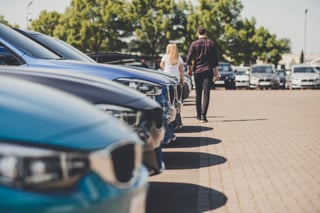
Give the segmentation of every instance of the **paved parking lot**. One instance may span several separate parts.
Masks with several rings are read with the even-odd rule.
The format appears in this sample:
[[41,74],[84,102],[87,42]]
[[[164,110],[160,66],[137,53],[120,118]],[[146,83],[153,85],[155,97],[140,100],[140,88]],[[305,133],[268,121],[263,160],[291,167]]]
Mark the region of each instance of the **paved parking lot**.
[[209,123],[202,124],[196,121],[195,113],[194,90],[189,98],[185,101],[182,114],[184,126],[178,134],[179,138],[174,144],[169,145],[164,148],[164,154],[167,170],[163,173],[149,178],[150,186],[147,207],[147,213],[173,213],[216,212],[231,213],[235,212],[248,213],[293,212],[302,213],[320,212],[320,90],[270,90],[266,91],[256,90],[218,90],[211,91],[211,103],[208,114]]

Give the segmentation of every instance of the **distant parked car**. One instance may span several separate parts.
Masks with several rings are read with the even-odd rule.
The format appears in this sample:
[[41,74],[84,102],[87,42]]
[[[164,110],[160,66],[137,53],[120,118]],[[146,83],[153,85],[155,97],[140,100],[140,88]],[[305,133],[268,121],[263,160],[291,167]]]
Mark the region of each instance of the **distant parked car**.
[[226,89],[235,89],[236,85],[235,84],[235,77],[231,64],[227,62],[219,62],[219,80],[214,83],[215,87],[223,87]]
[[293,89],[314,88],[319,88],[320,86],[320,77],[319,73],[317,73],[314,67],[310,65],[302,64],[298,64],[300,65],[293,65],[290,71],[288,71],[286,81],[286,88]]
[[150,174],[161,173],[164,169],[164,165],[161,152],[161,143],[164,137],[163,118],[163,112],[161,106],[155,101],[149,98],[143,94],[117,83],[92,76],[80,74],[75,72],[42,68],[16,67],[0,67],[0,77],[7,76],[25,80],[45,85],[70,93],[87,101],[101,110],[113,116],[118,119],[129,127],[133,129],[144,143],[143,156],[143,161],[145,165],[149,170]]
[[243,88],[248,89],[250,85],[249,80],[250,80],[249,73],[250,67],[243,66],[238,66],[233,68],[235,76],[235,84],[236,88]]
[[250,88],[255,88],[266,89],[264,88],[271,89],[275,89],[279,88],[280,83],[279,82],[279,77],[275,71],[273,65],[271,64],[255,64],[251,66],[250,71]]
[[145,209],[148,181],[148,171],[142,164],[142,142],[135,132],[123,125],[116,119],[98,110],[93,106],[74,96],[42,85],[2,76],[0,80],[0,206],[0,212],[7,213],[79,213],[94,213],[117,212],[126,213],[137,212],[144,213]]

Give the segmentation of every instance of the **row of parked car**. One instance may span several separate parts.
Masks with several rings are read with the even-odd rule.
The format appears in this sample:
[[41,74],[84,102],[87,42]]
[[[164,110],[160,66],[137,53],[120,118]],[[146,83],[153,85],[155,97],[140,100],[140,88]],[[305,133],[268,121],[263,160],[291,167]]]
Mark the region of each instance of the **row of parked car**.
[[241,88],[250,89],[295,89],[314,88],[312,89],[320,88],[320,77],[319,72],[314,66],[306,64],[301,64],[293,65],[290,70],[279,69],[275,69],[272,64],[256,64],[249,66],[233,66],[229,63],[225,62],[219,62],[219,73],[220,77],[219,81],[215,82],[215,86],[225,87],[227,89],[237,89]]
[[176,138],[175,133],[182,126],[181,111],[184,90],[174,76],[146,68],[128,65],[112,65],[99,63],[80,51],[60,40],[37,32],[11,28],[0,23],[0,172],[0,212],[31,212],[35,213],[56,212],[144,212],[148,188],[148,176],[163,172],[165,168],[162,152],[162,145],[173,142]]

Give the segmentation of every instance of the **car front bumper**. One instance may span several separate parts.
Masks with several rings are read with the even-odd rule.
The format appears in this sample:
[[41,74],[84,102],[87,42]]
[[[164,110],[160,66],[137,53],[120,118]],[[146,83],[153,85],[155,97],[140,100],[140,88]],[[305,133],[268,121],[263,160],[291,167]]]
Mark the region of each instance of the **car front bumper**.
[[148,173],[145,167],[141,167],[139,174],[134,183],[129,187],[125,189],[118,188],[103,181],[99,176],[94,173],[90,173],[80,180],[74,188],[66,190],[52,191],[43,191],[39,192],[30,190],[26,190],[0,186],[0,194],[1,198],[0,203],[0,212],[29,213],[95,213],[101,213],[112,212],[122,213],[145,212],[146,197],[148,188]]

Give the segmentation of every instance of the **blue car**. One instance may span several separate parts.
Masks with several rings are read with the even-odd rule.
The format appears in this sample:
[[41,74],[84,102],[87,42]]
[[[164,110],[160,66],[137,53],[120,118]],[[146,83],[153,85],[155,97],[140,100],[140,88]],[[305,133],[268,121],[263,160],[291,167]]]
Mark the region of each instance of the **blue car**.
[[[75,70],[79,72],[97,76],[124,84],[141,92],[156,100],[163,108],[165,121],[169,119],[174,119],[177,111],[170,101],[170,97],[174,97],[174,83],[167,78],[155,74],[119,66],[84,62],[72,60],[65,60],[59,56],[18,32],[5,25],[0,24],[0,51],[4,52],[5,57],[0,58],[0,64],[8,65],[23,66],[65,69]],[[168,139],[163,141],[163,143],[170,143],[170,136]],[[169,122],[165,122],[165,126],[167,128]],[[166,128],[166,133],[168,136],[168,129]]]
[[148,173],[141,160],[142,156],[142,142],[135,132],[120,123],[117,119],[107,115],[81,99],[45,86],[29,82],[1,76],[0,81],[0,198],[0,212],[13,213],[77,213],[81,212],[100,213],[113,212],[122,213],[145,212],[145,205],[148,186]]

